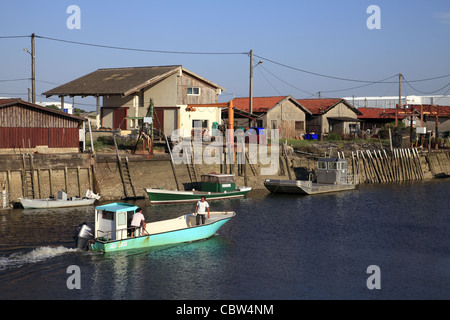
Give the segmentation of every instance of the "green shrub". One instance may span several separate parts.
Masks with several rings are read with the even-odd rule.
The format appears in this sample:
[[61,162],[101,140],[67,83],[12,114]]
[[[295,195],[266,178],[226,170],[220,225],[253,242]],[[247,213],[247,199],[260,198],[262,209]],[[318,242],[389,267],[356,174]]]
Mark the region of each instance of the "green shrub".
[[342,140],[342,137],[337,133],[332,132],[328,134],[325,138],[326,141],[338,141]]

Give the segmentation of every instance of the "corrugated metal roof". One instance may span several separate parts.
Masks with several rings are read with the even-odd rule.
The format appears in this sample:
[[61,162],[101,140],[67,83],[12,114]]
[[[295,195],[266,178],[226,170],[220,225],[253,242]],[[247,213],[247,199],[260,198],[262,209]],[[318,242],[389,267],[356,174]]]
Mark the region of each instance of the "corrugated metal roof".
[[87,120],[86,118],[69,114],[54,109],[41,106],[21,100],[22,99],[7,99],[3,100],[0,100],[0,109],[8,107],[17,105],[21,105],[29,108],[33,108],[44,112],[47,113],[72,119],[72,120],[83,121]]

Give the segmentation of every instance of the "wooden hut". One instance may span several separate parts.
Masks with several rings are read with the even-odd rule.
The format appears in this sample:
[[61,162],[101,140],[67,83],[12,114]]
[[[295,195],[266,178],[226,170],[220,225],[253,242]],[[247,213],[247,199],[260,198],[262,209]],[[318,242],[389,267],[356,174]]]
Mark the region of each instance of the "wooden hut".
[[[305,124],[306,118],[312,114],[291,96],[260,97],[253,97],[253,114],[249,113],[249,97],[232,99],[235,108],[234,127],[244,127],[251,126],[262,127],[268,129],[280,129],[280,138],[293,139],[298,138],[305,133]],[[257,120],[249,125],[249,120]],[[228,119],[227,115],[224,116]]]
[[0,152],[4,153],[17,151],[25,149],[29,152],[39,152],[43,153],[50,152],[78,152],[79,148],[80,134],[80,126],[86,119],[59,111],[23,101],[19,99],[10,99],[6,100],[0,100]]

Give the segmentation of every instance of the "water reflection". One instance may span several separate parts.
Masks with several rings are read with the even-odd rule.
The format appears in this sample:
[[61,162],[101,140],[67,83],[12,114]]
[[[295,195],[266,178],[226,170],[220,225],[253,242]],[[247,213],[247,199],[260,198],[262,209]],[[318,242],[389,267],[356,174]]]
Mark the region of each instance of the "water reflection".
[[148,249],[136,249],[98,255],[93,255],[93,270],[91,280],[92,299],[102,298],[115,299],[151,299],[160,298],[163,291],[166,299],[200,299],[197,292],[199,284],[202,288],[202,295],[207,293],[214,294],[214,284],[222,275],[227,248],[231,245],[229,241],[216,236],[205,240],[182,244],[162,246]]

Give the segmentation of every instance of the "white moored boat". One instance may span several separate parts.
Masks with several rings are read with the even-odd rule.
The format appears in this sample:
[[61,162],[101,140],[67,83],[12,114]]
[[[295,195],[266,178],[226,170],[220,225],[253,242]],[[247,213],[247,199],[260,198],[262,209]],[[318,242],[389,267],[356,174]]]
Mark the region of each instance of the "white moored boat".
[[24,198],[20,198],[20,202],[25,209],[33,209],[54,208],[71,207],[80,206],[84,206],[91,205],[101,197],[95,194],[94,194],[88,189],[84,198],[72,197],[68,198],[66,193],[62,191],[58,191],[58,198],[36,199]]

